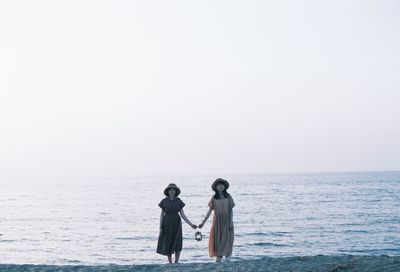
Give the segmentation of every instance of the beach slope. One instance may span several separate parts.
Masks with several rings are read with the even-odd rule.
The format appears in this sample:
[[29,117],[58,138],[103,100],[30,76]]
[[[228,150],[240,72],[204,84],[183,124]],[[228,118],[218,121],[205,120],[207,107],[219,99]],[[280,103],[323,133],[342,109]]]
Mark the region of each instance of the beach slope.
[[216,271],[220,272],[231,271],[253,271],[257,272],[280,271],[310,271],[332,272],[349,271],[366,272],[370,271],[383,272],[400,272],[400,256],[352,256],[348,255],[344,256],[330,256],[316,255],[318,256],[275,258],[267,257],[256,260],[244,260],[227,263],[200,263],[171,265],[167,264],[163,265],[115,265],[93,266],[70,265],[66,266],[40,265],[26,265],[4,264],[0,265],[0,272],[11,272],[15,271],[22,272],[34,272],[38,271],[43,272],[57,271],[68,272],[123,272],[132,271],[137,272],[146,271],[150,272],[161,271],[173,272],[186,271]]

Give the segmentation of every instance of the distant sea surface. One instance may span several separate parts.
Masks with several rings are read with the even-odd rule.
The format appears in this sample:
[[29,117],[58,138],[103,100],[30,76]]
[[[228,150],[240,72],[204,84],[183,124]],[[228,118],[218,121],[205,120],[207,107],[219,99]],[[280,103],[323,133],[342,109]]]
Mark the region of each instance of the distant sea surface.
[[[175,182],[182,190],[180,197],[186,204],[185,213],[193,223],[199,224],[208,210],[207,204],[212,196],[211,184],[216,177],[212,176],[142,177],[71,179],[48,179],[0,180],[0,264],[92,265],[115,264],[123,265],[138,264],[158,264],[166,262],[166,258],[156,253],[160,211],[158,203],[164,197],[163,191],[168,183]],[[400,256],[400,172],[352,172],[348,173],[280,174],[225,176],[231,185],[228,191],[233,197],[236,204],[234,211],[235,240],[232,260],[247,260],[265,257],[286,257],[319,255],[379,255]],[[195,231],[183,222],[184,239],[181,263],[212,262],[208,255],[208,235],[212,221],[211,217],[202,229],[203,241],[197,242],[194,238]]]

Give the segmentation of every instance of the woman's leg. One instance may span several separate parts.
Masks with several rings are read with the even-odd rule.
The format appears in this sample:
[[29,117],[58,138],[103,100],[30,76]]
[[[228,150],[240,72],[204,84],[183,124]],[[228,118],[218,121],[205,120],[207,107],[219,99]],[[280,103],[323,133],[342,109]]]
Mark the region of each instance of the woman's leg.
[[176,251],[175,254],[175,263],[178,263],[179,262],[180,252],[181,251]]
[[172,263],[172,254],[169,254],[167,255],[169,263]]

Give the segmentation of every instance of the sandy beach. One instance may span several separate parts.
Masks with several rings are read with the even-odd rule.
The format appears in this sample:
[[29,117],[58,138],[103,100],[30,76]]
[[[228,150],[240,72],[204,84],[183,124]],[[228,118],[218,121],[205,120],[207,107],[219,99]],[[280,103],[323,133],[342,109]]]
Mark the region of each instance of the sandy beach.
[[257,272],[296,271],[305,271],[338,272],[342,271],[373,272],[396,272],[400,271],[400,256],[352,256],[348,255],[344,256],[328,256],[318,255],[317,256],[278,258],[273,258],[267,257],[256,260],[245,260],[227,263],[208,263],[161,265],[116,265],[94,266],[62,266],[40,265],[0,265],[0,271],[9,272],[15,271],[22,272],[40,272],[60,271],[67,272],[104,272],[102,271],[119,272],[132,271],[139,272],[150,271],[148,272],[163,271],[171,272],[190,271],[216,271],[220,272],[253,271]]

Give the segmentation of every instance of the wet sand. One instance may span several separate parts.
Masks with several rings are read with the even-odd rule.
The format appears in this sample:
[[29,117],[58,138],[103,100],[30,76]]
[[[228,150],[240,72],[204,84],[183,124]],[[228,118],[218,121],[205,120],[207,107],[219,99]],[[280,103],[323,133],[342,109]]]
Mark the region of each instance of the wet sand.
[[4,264],[0,265],[0,271],[3,272],[23,271],[30,272],[42,271],[47,272],[53,271],[72,272],[106,272],[124,272],[133,271],[137,272],[146,271],[150,272],[157,271],[177,272],[184,271],[192,271],[196,272],[205,271],[231,272],[241,271],[270,272],[283,271],[287,272],[304,271],[338,272],[342,271],[373,272],[400,272],[400,256],[330,256],[316,255],[318,256],[300,257],[276,258],[265,257],[257,260],[249,260],[233,261],[229,263],[209,263],[177,264],[153,265],[113,265],[91,266],[76,265],[71,266],[33,265],[11,265]]

